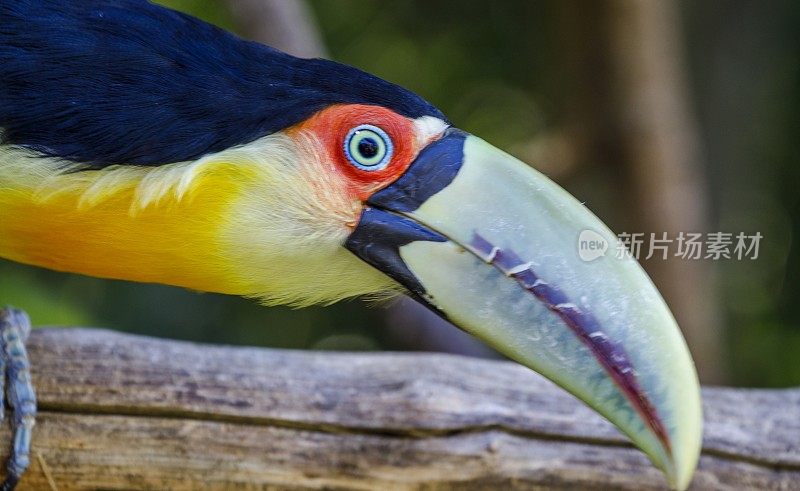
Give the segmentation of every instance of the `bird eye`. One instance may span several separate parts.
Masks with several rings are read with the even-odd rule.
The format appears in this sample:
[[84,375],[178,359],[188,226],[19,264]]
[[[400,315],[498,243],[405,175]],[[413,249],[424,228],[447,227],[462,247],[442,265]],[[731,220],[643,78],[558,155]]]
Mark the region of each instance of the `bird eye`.
[[344,143],[344,148],[345,154],[350,162],[356,167],[362,170],[369,171],[375,171],[380,170],[386,167],[391,159],[393,151],[393,145],[391,139],[384,130],[372,125],[365,124],[354,127],[349,131]]

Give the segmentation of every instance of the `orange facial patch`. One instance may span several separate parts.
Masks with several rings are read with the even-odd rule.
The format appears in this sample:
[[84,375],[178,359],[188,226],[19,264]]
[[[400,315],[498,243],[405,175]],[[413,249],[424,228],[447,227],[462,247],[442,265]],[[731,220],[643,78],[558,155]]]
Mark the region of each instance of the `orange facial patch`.
[[[341,104],[329,107],[321,111],[302,123],[288,130],[289,134],[300,132],[307,132],[315,136],[322,144],[328,155],[328,160],[335,165],[335,170],[341,173],[347,179],[352,193],[363,201],[376,191],[390,184],[404,173],[420,150],[420,146],[413,121],[388,109],[376,106],[352,104],[348,105]],[[347,155],[345,148],[347,138],[352,129],[362,125],[371,125],[379,128],[385,132],[391,140],[392,152],[391,159],[385,167],[378,170],[365,170],[353,165]]]

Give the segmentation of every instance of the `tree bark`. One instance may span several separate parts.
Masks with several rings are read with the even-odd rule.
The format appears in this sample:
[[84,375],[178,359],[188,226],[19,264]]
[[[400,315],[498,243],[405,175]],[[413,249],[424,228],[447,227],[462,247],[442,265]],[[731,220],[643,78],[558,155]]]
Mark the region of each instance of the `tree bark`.
[[[88,329],[35,330],[28,344],[41,409],[33,440],[32,464],[19,489],[165,489],[541,489],[545,488],[622,489],[666,489],[661,474],[611,426],[575,399],[527,369],[512,363],[438,354],[374,353],[331,353],[205,346]],[[692,489],[798,489],[800,478],[800,390],[746,390],[706,388],[704,392],[706,421],[703,454]],[[0,433],[6,443],[10,435],[6,428]]]

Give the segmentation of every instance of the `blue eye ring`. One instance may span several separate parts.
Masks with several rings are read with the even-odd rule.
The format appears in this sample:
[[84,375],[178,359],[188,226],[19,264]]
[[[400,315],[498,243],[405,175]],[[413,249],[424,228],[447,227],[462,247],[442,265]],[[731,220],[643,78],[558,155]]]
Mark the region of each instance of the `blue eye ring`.
[[343,144],[345,155],[351,164],[359,169],[370,172],[384,169],[390,162],[394,151],[394,147],[391,139],[385,131],[375,125],[363,124],[353,128],[348,132]]

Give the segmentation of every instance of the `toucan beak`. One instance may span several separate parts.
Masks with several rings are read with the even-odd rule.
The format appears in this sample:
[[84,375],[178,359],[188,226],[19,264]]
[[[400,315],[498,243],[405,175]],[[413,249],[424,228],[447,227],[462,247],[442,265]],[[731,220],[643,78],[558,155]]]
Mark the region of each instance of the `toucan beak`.
[[697,376],[687,346],[667,306],[636,260],[620,253],[615,235],[581,203],[540,173],[480,139],[456,129],[448,129],[444,136],[424,149],[404,175],[393,184],[373,195],[345,247],[407,288],[417,298],[445,318],[520,363],[544,375],[588,404],[629,436],[665,474],[672,488],[686,489],[697,464],[701,439],[701,408]]

